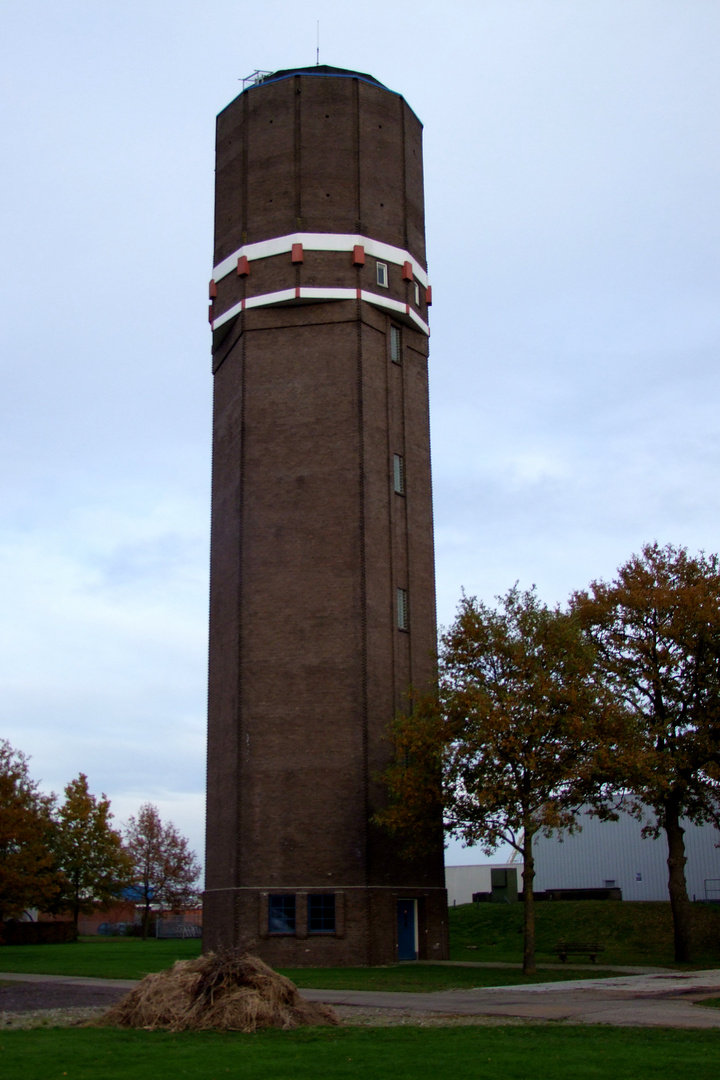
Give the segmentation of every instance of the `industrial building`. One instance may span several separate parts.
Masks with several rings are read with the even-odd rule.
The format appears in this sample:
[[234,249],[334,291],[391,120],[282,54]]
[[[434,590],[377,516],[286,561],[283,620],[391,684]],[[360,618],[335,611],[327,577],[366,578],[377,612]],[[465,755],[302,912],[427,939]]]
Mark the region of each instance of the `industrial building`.
[[[581,816],[582,831],[569,836],[537,837],[534,846],[536,875],[534,885],[537,892],[552,889],[620,889],[624,901],[668,901],[667,839],[662,831],[657,839],[641,837],[643,826],[653,816],[649,813],[643,822],[622,811],[618,820],[605,822],[586,813]],[[683,819],[687,862],[685,870],[688,894],[691,900],[720,900],[720,832],[711,824],[697,826]]]
[[[620,894],[623,901],[668,901],[667,839],[662,831],[657,839],[642,837],[643,827],[654,819],[649,810],[642,821],[622,811],[617,821],[604,821],[587,813],[580,815],[581,831],[571,834],[536,835],[533,846],[535,865],[534,893],[541,895],[566,890]],[[687,862],[685,870],[688,894],[691,900],[720,902],[720,832],[713,824],[695,825],[686,819],[681,822],[684,829]],[[502,901],[511,897],[507,890],[510,882],[501,875],[517,874],[518,888],[522,892],[522,861],[500,864],[488,863],[446,867],[446,883],[450,905],[470,903],[476,894]]]

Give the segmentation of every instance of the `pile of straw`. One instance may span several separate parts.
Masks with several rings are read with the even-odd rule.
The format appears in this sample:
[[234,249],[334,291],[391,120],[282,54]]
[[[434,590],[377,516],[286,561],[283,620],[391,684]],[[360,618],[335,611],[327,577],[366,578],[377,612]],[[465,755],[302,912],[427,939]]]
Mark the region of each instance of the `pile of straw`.
[[208,953],[193,961],[178,961],[170,969],[146,976],[128,995],[101,1017],[98,1023],[102,1025],[175,1031],[216,1029],[249,1033],[264,1027],[294,1028],[303,1025],[324,1025],[340,1023],[330,1006],[305,1001],[290,980],[275,972],[258,958],[242,952]]

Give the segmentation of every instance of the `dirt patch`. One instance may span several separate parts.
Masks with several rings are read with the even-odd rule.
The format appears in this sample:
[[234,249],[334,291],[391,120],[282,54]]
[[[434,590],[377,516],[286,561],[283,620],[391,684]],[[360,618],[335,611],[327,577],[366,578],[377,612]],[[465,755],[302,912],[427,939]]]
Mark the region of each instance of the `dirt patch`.
[[398,1026],[429,1027],[470,1026],[514,1026],[543,1025],[549,1022],[543,1019],[530,1019],[514,1017],[437,1013],[421,1010],[385,1008],[371,1008],[339,1005],[335,1005],[334,1009],[343,1026],[370,1026],[375,1027]]
[[44,1009],[21,1012],[0,1012],[0,1030],[25,1029],[77,1026],[98,1019],[105,1011],[104,1007],[77,1007],[73,1008]]
[[63,983],[7,981],[0,982],[0,1030],[23,1029],[42,1027],[69,1026],[96,1019],[104,1013],[108,1007],[122,998],[127,992],[125,987]]
[[[458,1015],[441,1013],[429,1013],[423,1010],[407,1010],[335,1006],[334,1011],[342,1026],[388,1027],[393,1026],[432,1027],[465,1026],[515,1026],[544,1025],[553,1021],[512,1017]],[[0,1030],[77,1026],[97,1022],[106,1011],[103,1007],[76,1007],[0,1013]]]
[[28,982],[7,980],[0,983],[0,1013],[4,1014],[83,1007],[102,1007],[107,1008],[122,998],[127,992],[127,987],[55,982]]

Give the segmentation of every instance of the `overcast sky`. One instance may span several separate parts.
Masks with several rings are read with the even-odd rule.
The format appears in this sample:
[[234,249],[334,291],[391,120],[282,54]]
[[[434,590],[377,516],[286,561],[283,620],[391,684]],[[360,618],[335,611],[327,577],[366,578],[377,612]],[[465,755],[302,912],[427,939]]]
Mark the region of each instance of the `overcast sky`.
[[[1,349],[0,640],[0,735],[32,756],[31,773],[56,792],[83,770],[93,791],[108,793],[119,822],[149,799],[203,849],[211,400],[206,286],[211,273],[215,114],[239,93],[245,75],[315,62],[316,20],[320,20],[320,63],[365,71],[405,96],[424,124],[429,272],[434,294],[430,368],[439,621],[450,624],[462,589],[490,601],[518,580],[551,604],[614,570],[647,540],[718,551],[718,406],[720,338],[720,155],[717,128],[720,82],[720,4],[715,0],[418,0],[413,3],[271,0],[4,0],[0,10],[3,166],[0,170]],[[481,854],[454,850],[447,861],[479,861]]]

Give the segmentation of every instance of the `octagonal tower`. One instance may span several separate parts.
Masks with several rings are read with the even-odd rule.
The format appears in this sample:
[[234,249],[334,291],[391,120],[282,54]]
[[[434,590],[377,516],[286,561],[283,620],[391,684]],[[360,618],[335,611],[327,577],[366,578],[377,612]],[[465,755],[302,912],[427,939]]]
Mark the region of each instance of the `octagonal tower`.
[[210,287],[214,392],[209,707],[207,864],[204,918],[205,947],[247,945],[272,964],[374,964],[415,957],[437,959],[447,957],[447,913],[440,829],[435,855],[420,861],[402,859],[398,844],[371,823],[386,796],[377,776],[389,761],[388,723],[405,704],[408,687],[431,688],[435,678],[436,635],[427,368],[429,288],[425,256],[421,124],[404,100],[366,74],[319,66],[260,76],[218,116],[214,272]]

